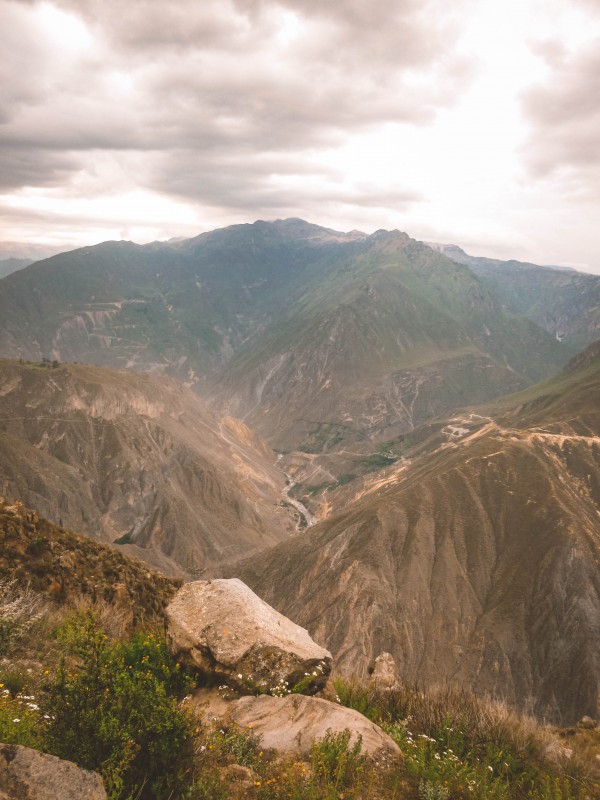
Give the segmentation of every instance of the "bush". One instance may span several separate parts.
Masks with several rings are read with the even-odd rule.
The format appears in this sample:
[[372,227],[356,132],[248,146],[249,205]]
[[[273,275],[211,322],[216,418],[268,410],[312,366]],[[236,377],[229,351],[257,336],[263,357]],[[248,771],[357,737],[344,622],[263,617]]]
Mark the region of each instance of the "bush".
[[311,764],[313,773],[318,782],[337,791],[346,788],[351,787],[355,790],[359,787],[361,775],[364,771],[365,765],[365,757],[361,755],[362,745],[362,737],[358,737],[350,748],[351,731],[347,729],[337,734],[328,729],[324,738],[311,746]]
[[340,702],[361,712],[383,727],[404,753],[404,767],[413,784],[419,786],[419,796],[424,799],[449,797],[453,800],[467,796],[473,800],[508,800],[526,798],[541,800],[571,800],[588,797],[585,785],[589,782],[574,759],[569,759],[557,736],[530,718],[514,714],[502,703],[484,700],[461,688],[446,686],[425,691],[403,685],[392,691],[379,690],[374,684],[363,685],[339,679],[333,682]]
[[222,728],[214,728],[205,732],[200,752],[204,753],[208,752],[212,760],[222,759],[227,762],[232,762],[246,767],[255,768],[260,764],[260,739],[250,731],[240,728],[232,723]]
[[21,588],[15,579],[2,578],[0,582],[0,657],[8,654],[16,643],[28,632],[44,613],[43,602],[39,595],[27,588]]
[[66,653],[59,665],[55,679],[46,687],[46,698],[43,709],[48,716],[47,747],[53,754],[76,762],[82,767],[100,772],[112,798],[169,798],[183,785],[192,750],[193,722],[178,708],[177,701],[190,687],[190,680],[168,654],[164,641],[151,634],[136,633],[127,641],[111,642],[93,614],[89,612],[78,615],[62,628],[59,635]]
[[0,742],[11,744],[17,744],[29,747],[40,748],[43,743],[43,731],[42,720],[37,703],[32,695],[16,694],[14,697],[4,685],[0,675]]

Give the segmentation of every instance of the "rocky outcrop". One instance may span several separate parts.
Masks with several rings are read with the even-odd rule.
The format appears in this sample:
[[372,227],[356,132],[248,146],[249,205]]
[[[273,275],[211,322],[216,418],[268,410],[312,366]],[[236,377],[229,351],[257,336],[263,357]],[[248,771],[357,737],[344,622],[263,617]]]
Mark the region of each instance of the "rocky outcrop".
[[247,696],[230,702],[224,701],[217,695],[200,690],[192,697],[192,705],[196,713],[206,720],[217,720],[219,725],[235,724],[250,731],[259,738],[262,747],[286,753],[308,754],[314,742],[321,740],[329,733],[336,734],[348,730],[352,733],[349,742],[350,748],[360,737],[362,753],[370,756],[387,754],[392,756],[401,754],[399,748],[387,734],[357,711],[336,704],[327,700],[295,694],[282,697],[276,697],[264,695],[251,697]]
[[167,637],[171,649],[176,658],[206,674],[217,677],[243,693],[258,691],[284,691],[299,685],[306,694],[316,692],[324,686],[331,668],[331,654],[314,642],[305,630],[274,610],[238,579],[220,579],[211,581],[197,581],[183,585],[166,609],[168,626]]
[[394,657],[389,652],[385,652],[376,657],[372,670],[368,669],[371,674],[371,681],[378,689],[390,691],[399,688],[399,684]]
[[9,744],[0,744],[0,800],[106,800],[107,796],[100,776],[93,772],[84,770],[72,763],[25,747]]
[[368,755],[399,755],[399,748],[383,731],[359,713],[326,700],[301,694],[315,692],[324,686],[331,667],[331,655],[311,639],[307,632],[271,608],[238,579],[201,581],[183,585],[166,610],[168,624],[167,637],[171,650],[178,659],[200,670],[214,684],[215,680],[225,681],[234,691],[199,688],[190,698],[190,706],[205,722],[226,726],[233,723],[260,738],[261,746],[284,753],[308,754],[314,742],[322,739],[329,733],[351,732],[350,746],[360,738],[362,752]]
[[16,502],[10,505],[0,496],[0,575],[6,575],[23,589],[27,587],[53,601],[73,606],[88,602],[107,603],[112,609],[111,618],[126,628],[132,625],[162,626],[164,619],[164,609],[181,583],[147,569],[146,565],[134,558],[129,558],[111,548],[65,530],[39,517],[37,513]]

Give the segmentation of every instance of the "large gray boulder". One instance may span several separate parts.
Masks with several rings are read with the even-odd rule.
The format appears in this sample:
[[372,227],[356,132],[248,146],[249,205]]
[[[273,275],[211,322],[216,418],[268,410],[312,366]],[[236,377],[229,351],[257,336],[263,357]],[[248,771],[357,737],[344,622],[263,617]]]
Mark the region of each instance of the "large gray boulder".
[[330,652],[316,644],[305,630],[282,615],[262,600],[239,579],[217,579],[210,581],[198,581],[185,584],[177,593],[167,608],[167,638],[171,651],[178,660],[227,683],[242,693],[271,692],[282,695],[296,686],[305,693],[313,693],[323,688],[331,669],[332,658]]
[[82,769],[71,762],[24,747],[11,744],[0,744],[0,800],[106,800],[107,796],[100,776],[95,773]]
[[326,700],[301,695],[244,697],[228,702],[219,697],[214,691],[198,690],[191,698],[191,708],[207,723],[212,722],[220,726],[232,723],[249,730],[260,739],[261,746],[269,749],[273,748],[279,752],[306,755],[314,742],[322,740],[329,731],[334,734],[350,730],[349,747],[361,736],[362,742],[361,753],[372,756],[399,756],[401,751],[389,736],[380,728],[358,712]]

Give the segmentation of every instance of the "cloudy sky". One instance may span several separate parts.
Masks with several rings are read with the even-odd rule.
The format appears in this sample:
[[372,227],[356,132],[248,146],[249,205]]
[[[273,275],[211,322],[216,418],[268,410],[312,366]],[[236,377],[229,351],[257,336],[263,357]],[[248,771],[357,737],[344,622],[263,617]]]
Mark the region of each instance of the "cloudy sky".
[[471,253],[574,266],[600,274],[600,0],[344,0],[0,0],[0,241],[63,248],[117,238],[145,241],[194,234],[232,223],[297,216],[341,230],[398,228],[419,239],[458,243]]

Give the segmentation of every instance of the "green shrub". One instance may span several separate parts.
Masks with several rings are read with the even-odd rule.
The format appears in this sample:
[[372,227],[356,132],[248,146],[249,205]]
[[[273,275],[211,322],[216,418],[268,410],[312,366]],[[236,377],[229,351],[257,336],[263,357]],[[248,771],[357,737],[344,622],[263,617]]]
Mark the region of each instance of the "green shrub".
[[250,731],[242,729],[233,723],[222,728],[214,728],[206,732],[201,749],[202,753],[208,752],[212,760],[232,761],[237,764],[253,768],[260,764],[260,739]]
[[43,719],[40,713],[35,697],[31,695],[20,695],[13,696],[0,680],[0,742],[11,744],[17,744],[29,747],[41,748],[43,744]]
[[171,659],[162,640],[153,635],[137,633],[129,641],[111,642],[92,613],[88,612],[76,616],[60,630],[60,639],[65,651],[55,677],[46,688],[44,710],[48,717],[47,746],[50,752],[101,773],[112,798],[169,798],[183,785],[193,736],[193,722],[178,708],[177,701],[190,687],[190,680]]
[[0,656],[8,655],[18,641],[23,638],[44,613],[43,602],[39,595],[27,588],[21,588],[16,579],[2,578],[0,582]]
[[449,788],[446,786],[428,781],[421,781],[419,785],[419,796],[420,800],[446,800],[449,796]]
[[422,798],[448,797],[453,799],[468,797],[472,800],[508,800],[526,798],[538,800],[573,800],[586,797],[586,778],[579,775],[575,760],[556,758],[561,749],[555,734],[529,718],[514,714],[503,704],[486,701],[463,689],[446,686],[426,691],[404,686],[392,691],[378,690],[374,684],[361,685],[338,678],[333,682],[340,702],[359,711],[383,727],[403,751],[405,771]]
[[360,779],[365,767],[365,757],[361,755],[362,745],[362,736],[358,737],[350,748],[351,731],[347,729],[337,734],[328,729],[324,738],[311,746],[311,764],[314,777],[320,783],[337,790],[351,787],[356,790],[360,783]]
[[333,686],[337,695],[339,702],[346,707],[354,709],[372,721],[378,723],[380,722],[381,712],[381,706],[379,702],[378,692],[367,686],[351,681],[337,678],[333,680]]
[[30,675],[24,669],[16,668],[12,668],[5,671],[0,672],[0,683],[2,686],[2,690],[7,692],[13,699],[22,694],[27,694],[26,690],[31,681]]

